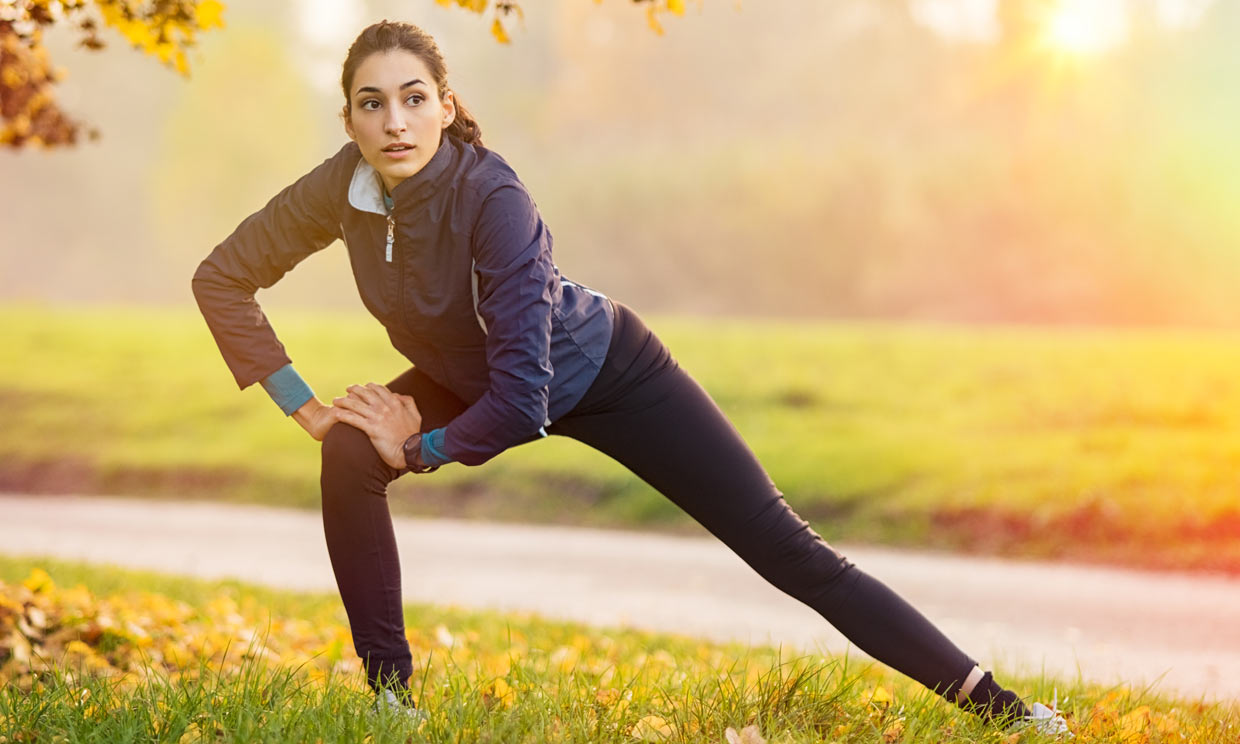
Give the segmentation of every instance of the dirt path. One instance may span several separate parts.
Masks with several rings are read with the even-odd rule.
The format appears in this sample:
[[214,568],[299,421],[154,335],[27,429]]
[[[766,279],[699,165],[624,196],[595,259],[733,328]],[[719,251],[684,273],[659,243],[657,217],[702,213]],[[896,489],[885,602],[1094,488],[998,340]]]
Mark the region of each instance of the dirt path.
[[[1156,689],[1210,699],[1240,698],[1240,579],[964,557],[838,544],[839,548],[857,564],[901,593],[983,664],[1075,678],[1077,674],[1106,683],[1156,684]],[[601,625],[627,625],[709,637],[841,652],[846,641],[813,611],[773,588],[713,537],[671,537],[631,532],[407,518],[396,519],[407,600],[528,611]],[[288,589],[335,590],[318,513],[203,503],[174,503],[94,497],[0,495],[0,552],[13,555],[46,555],[212,578],[231,577]]]

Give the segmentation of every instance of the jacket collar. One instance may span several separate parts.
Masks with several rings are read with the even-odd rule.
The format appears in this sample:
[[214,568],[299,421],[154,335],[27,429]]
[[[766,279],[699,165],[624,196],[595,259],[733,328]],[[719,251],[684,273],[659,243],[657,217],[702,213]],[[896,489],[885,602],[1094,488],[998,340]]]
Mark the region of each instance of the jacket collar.
[[[421,203],[442,184],[447,174],[452,171],[451,166],[460,158],[456,138],[445,131],[441,136],[440,144],[436,152],[421,170],[399,183],[391,193],[396,206],[393,211],[403,211]],[[348,198],[350,205],[359,210],[387,216],[387,212],[383,198],[383,186],[380,174],[364,157],[359,157],[348,190]]]

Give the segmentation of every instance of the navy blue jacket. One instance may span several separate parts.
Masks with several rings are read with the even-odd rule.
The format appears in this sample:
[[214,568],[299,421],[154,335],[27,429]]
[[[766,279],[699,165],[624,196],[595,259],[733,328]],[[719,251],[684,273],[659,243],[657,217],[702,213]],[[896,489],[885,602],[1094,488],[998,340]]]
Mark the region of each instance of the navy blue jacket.
[[353,141],[272,198],[265,207],[247,218],[199,264],[192,281],[194,295],[225,361],[241,390],[264,379],[291,362],[253,295],[260,288],[270,287],[302,259],[339,239],[344,240],[363,304],[385,326],[392,344],[419,369],[470,405],[443,430],[443,450],[449,458],[471,466],[483,463],[509,447],[547,433],[544,427],[569,411],[580,400],[604,362],[614,322],[614,309],[607,296],[562,277],[552,259],[552,236],[524,185],[500,155],[444,132],[439,149],[420,171],[392,189],[393,210],[386,210],[381,179]]

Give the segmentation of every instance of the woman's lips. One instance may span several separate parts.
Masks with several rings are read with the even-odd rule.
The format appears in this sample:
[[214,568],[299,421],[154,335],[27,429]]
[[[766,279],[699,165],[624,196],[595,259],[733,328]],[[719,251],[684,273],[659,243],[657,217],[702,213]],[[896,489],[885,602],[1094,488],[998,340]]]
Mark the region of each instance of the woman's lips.
[[393,151],[383,150],[383,154],[394,159],[401,159],[412,153],[416,146],[412,146],[407,149],[391,150]]

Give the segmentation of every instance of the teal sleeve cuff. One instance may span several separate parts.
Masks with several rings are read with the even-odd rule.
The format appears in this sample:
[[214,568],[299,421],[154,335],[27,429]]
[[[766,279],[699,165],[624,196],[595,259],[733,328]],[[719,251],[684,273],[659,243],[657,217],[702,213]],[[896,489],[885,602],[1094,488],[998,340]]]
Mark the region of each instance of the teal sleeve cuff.
[[428,465],[441,465],[454,461],[443,452],[445,427],[440,427],[422,436],[421,443],[422,448],[421,455],[422,461]]
[[286,365],[262,380],[261,385],[286,415],[290,415],[315,396],[313,391],[290,364]]

